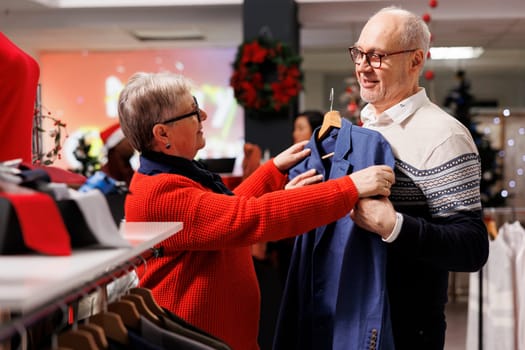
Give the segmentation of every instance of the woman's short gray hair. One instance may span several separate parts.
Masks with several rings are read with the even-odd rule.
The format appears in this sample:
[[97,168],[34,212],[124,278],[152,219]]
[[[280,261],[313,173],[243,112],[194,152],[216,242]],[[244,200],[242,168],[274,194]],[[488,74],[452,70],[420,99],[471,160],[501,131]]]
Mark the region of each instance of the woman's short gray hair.
[[170,73],[154,73],[138,72],[131,77],[120,94],[118,104],[118,112],[120,124],[123,132],[133,147],[140,152],[151,149],[153,137],[152,131],[154,126],[178,113],[182,104],[191,94],[193,86],[191,81],[185,77],[181,75]]

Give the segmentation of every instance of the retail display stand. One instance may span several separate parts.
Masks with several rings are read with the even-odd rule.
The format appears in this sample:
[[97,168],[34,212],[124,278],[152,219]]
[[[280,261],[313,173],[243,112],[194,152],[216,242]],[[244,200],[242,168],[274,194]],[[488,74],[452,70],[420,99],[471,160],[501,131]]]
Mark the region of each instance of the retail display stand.
[[152,248],[182,229],[183,224],[179,222],[122,222],[120,232],[126,240],[130,243],[130,247],[123,248],[87,249],[74,250],[72,256],[47,256],[35,254],[17,255],[4,255],[0,257],[0,311],[12,313],[19,315],[0,325],[0,341],[5,340],[17,333],[22,328],[28,327],[33,323],[55,311],[62,308],[68,303],[79,299],[90,291],[103,287],[114,279],[120,274],[131,270],[143,261],[157,252]]

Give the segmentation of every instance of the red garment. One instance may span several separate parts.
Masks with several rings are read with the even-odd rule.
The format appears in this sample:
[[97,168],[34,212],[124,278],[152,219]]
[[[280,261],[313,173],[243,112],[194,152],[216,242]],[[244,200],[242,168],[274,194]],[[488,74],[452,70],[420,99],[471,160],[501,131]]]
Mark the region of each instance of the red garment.
[[18,168],[22,170],[27,169],[31,170],[38,169],[45,171],[50,178],[51,182],[60,183],[64,183],[74,188],[78,188],[86,182],[87,178],[80,174],[51,165],[49,166],[38,164],[34,164],[23,162]]
[[4,34],[0,32],[0,137],[2,144],[0,151],[0,161],[9,160],[19,158],[28,163],[32,163],[32,130],[34,110],[39,76],[40,73],[38,63],[9,40]]
[[27,248],[43,254],[51,255],[64,256],[71,255],[72,251],[70,237],[56,204],[52,197],[46,194],[34,191],[30,191],[33,193],[18,193],[0,192],[0,197],[7,198],[13,207],[16,213],[24,242]]
[[260,295],[250,250],[252,244],[262,241],[270,241],[293,236],[336,220],[349,213],[358,199],[358,194],[354,184],[348,176],[318,185],[283,191],[274,191],[283,188],[287,178],[270,161],[261,166],[235,189],[235,196],[218,194],[183,176],[172,174],[162,174],[151,176],[135,173],[130,186],[131,194],[127,196],[125,208],[126,221],[182,221],[184,226],[183,230],[163,242],[164,256],[149,261],[144,271],[139,271],[142,286],[151,289],[158,303],[194,325],[223,340],[235,350],[258,350],[257,336],[260,313]]

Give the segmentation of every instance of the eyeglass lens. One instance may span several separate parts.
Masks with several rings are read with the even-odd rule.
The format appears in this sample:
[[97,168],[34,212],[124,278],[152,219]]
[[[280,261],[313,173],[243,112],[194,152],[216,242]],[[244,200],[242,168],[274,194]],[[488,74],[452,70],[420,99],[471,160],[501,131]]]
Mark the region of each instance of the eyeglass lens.
[[363,58],[365,58],[368,64],[374,68],[379,68],[381,65],[381,56],[373,53],[366,53],[354,47],[349,49],[350,55],[353,62],[358,65],[362,63]]
[[193,96],[194,101],[196,108],[196,113],[198,121],[201,122],[201,111],[197,100],[195,96]]

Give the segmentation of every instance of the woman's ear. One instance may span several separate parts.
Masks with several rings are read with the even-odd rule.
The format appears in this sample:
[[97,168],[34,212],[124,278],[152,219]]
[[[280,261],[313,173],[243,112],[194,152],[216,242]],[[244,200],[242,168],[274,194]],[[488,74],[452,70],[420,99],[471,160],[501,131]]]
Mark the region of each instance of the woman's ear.
[[168,142],[168,136],[166,126],[162,124],[155,124],[152,130],[153,136],[153,137],[156,143],[163,144],[169,143]]

